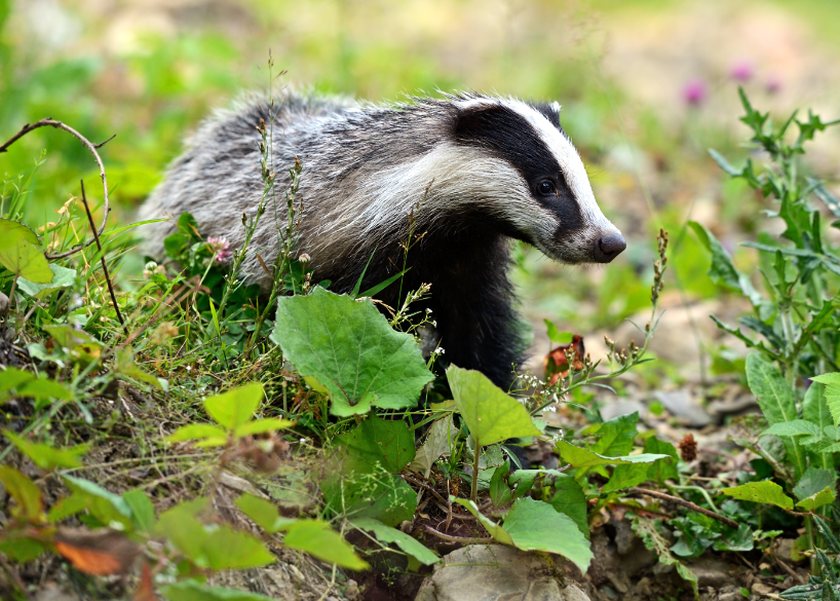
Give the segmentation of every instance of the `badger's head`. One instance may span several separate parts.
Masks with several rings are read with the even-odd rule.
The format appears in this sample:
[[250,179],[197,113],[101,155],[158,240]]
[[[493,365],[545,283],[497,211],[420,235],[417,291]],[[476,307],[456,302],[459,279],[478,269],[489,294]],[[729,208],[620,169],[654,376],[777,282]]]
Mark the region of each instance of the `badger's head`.
[[621,233],[602,213],[596,201],[584,166],[576,150],[559,124],[559,104],[529,104],[518,100],[463,96],[454,102],[456,110],[453,133],[455,143],[467,157],[465,163],[471,196],[483,204],[481,208],[510,235],[534,245],[551,258],[568,263],[609,262],[625,249],[626,243]]

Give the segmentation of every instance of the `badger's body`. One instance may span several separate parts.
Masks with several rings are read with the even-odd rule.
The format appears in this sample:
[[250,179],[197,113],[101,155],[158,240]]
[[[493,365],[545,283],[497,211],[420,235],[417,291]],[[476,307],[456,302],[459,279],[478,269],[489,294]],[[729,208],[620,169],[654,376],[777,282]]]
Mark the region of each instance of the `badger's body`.
[[[142,207],[141,216],[148,219],[191,211],[205,236],[224,236],[234,248],[244,241],[243,213],[252,216],[263,194],[258,122],[271,124],[270,158],[278,180],[242,267],[246,278],[269,288],[272,278],[257,258],[259,254],[266,265],[273,265],[286,230],[285,175],[298,157],[303,166],[298,199],[303,205],[296,230],[296,252],[308,254],[317,280],[330,280],[332,290],[350,291],[364,272],[364,286],[372,286],[404,268],[404,244],[413,226],[415,242],[409,251],[403,285],[392,285],[378,296],[396,307],[398,290],[409,291],[424,283],[431,283],[430,306],[447,362],[480,370],[502,387],[510,383],[521,352],[511,286],[507,278],[509,237],[530,242],[551,258],[570,263],[608,262],[624,249],[624,239],[598,208],[581,160],[559,125],[558,105],[534,105],[516,100],[470,95],[381,107],[287,92],[271,101],[257,100],[209,119],[191,139],[188,150],[171,165],[166,179]],[[174,226],[171,221],[147,226],[148,254],[162,256],[162,240]]]

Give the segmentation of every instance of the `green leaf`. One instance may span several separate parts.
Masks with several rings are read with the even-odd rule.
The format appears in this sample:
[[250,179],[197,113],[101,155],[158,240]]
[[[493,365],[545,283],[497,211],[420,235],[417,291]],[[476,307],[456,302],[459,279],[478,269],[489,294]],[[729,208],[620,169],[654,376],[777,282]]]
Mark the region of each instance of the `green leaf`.
[[771,425],[781,422],[789,422],[798,418],[795,405],[793,390],[774,364],[758,353],[750,353],[747,358],[746,365],[746,374],[749,387],[755,396],[766,419]]
[[467,509],[481,524],[494,540],[503,544],[514,545],[513,539],[510,535],[503,527],[481,513],[477,506],[472,500],[468,499],[458,498],[450,496],[450,501],[460,505]]
[[40,248],[40,244],[35,232],[23,224],[0,217],[0,264],[16,275],[24,277],[32,282],[42,284],[51,282],[53,273],[46,258]]
[[375,415],[371,414],[355,428],[337,437],[336,443],[344,450],[345,469],[360,471],[370,471],[371,467],[379,463],[388,473],[397,474],[413,460],[415,452],[414,435],[403,420],[385,420]]
[[417,449],[415,457],[409,465],[409,469],[428,477],[435,462],[441,457],[450,453],[459,430],[454,423],[454,419],[452,413],[446,413],[443,417],[433,422],[429,428],[424,443]]
[[681,578],[690,584],[696,597],[699,597],[698,590],[698,578],[689,568],[673,555],[671,551],[672,545],[672,537],[666,538],[657,528],[657,521],[635,514],[630,513],[631,527],[635,534],[640,538],[647,549],[653,552],[661,564],[675,567]]
[[797,502],[795,506],[806,511],[814,511],[819,508],[831,504],[836,500],[837,496],[836,490],[834,486],[828,486]]
[[793,500],[785,494],[781,486],[769,480],[764,480],[757,482],[749,482],[738,486],[725,488],[721,490],[722,493],[735,499],[765,504],[774,505],[786,510],[793,509]]
[[64,476],[63,480],[77,498],[85,499],[85,509],[104,526],[109,526],[112,522],[116,522],[127,528],[131,526],[132,511],[123,498],[108,491],[96,483],[83,479],[71,476]]
[[14,561],[20,563],[26,563],[35,559],[50,548],[47,544],[26,536],[21,532],[4,532],[4,536],[0,542],[0,554],[3,554]]
[[168,601],[273,601],[273,598],[259,594],[222,587],[212,586],[194,581],[188,580],[168,585],[162,588],[162,593]]
[[649,465],[645,464],[625,464],[616,466],[610,478],[601,488],[601,492],[606,493],[613,492],[635,486],[649,480]]
[[419,562],[424,565],[431,565],[439,561],[439,556],[433,551],[409,535],[395,528],[386,525],[374,519],[360,518],[350,522],[353,526],[359,529],[372,532],[379,541],[386,544],[394,544],[407,554],[413,557]]
[[259,539],[248,533],[236,530],[226,524],[203,524],[198,516],[207,506],[206,498],[193,501],[179,504],[161,514],[155,529],[157,534],[166,538],[186,557],[201,568],[217,570],[228,569],[240,569],[260,567],[274,563],[276,559]]
[[645,453],[615,457],[604,456],[587,449],[575,446],[564,440],[559,440],[556,446],[556,451],[564,461],[576,468],[589,468],[597,466],[603,466],[642,463],[648,464],[670,457],[665,454],[649,453]]
[[453,365],[445,371],[458,410],[466,423],[471,435],[482,447],[511,438],[540,435],[540,431],[536,428],[530,415],[523,405],[505,393],[479,371],[462,369]]
[[323,561],[356,571],[368,569],[369,565],[359,557],[352,546],[338,533],[333,530],[328,523],[320,520],[304,519],[296,521],[288,527],[283,541],[285,546],[305,552]]
[[555,510],[570,517],[585,536],[589,537],[589,529],[587,513],[588,508],[585,494],[580,484],[570,475],[565,473],[557,476],[554,482],[555,493],[548,501]]
[[347,296],[332,294],[319,286],[309,295],[284,297],[278,300],[277,316],[271,339],[280,346],[284,354],[302,375],[315,377],[329,392],[331,400],[330,410],[333,415],[344,416],[369,412],[371,405],[391,410],[415,406],[421,390],[434,377],[427,368],[414,337],[394,331],[378,310],[369,301],[357,302]]
[[417,506],[417,494],[402,478],[387,471],[379,463],[365,468],[359,465],[356,469],[365,471],[346,470],[343,466],[321,484],[327,510],[337,514],[344,514],[352,519],[367,517],[377,519],[385,524],[395,526],[404,521],[413,519],[414,513]]
[[603,455],[618,456],[629,454],[632,449],[637,430],[639,415],[637,411],[633,413],[615,418],[586,429],[586,431],[595,435],[597,439],[590,450]]
[[252,382],[231,389],[223,393],[207,397],[204,402],[205,409],[212,419],[227,430],[234,430],[251,420],[264,396],[263,384],[259,382]]
[[278,418],[262,418],[246,423],[236,428],[234,432],[234,437],[243,437],[243,436],[275,431],[289,428],[295,425],[295,421]]
[[512,539],[514,546],[525,551],[538,550],[562,555],[574,563],[585,574],[593,556],[587,539],[573,520],[565,514],[559,513],[549,504],[529,498],[521,498],[516,501],[505,517],[503,527]]
[[651,481],[662,483],[669,479],[679,481],[679,472],[678,468],[679,460],[679,455],[674,445],[669,442],[661,440],[653,436],[646,439],[643,448],[643,452],[651,454],[661,454],[669,456],[671,460],[656,461],[648,466],[648,476]]
[[711,232],[701,224],[691,220],[688,224],[695,233],[700,241],[710,253],[712,261],[708,274],[710,278],[714,283],[732,291],[742,294],[748,298],[753,305],[759,305],[762,301],[762,297],[755,289],[747,276],[736,269],[730,255]]
[[31,281],[23,276],[18,279],[18,288],[30,296],[37,298],[42,298],[59,289],[72,287],[75,282],[77,274],[76,270],[67,268],[54,264],[50,263],[49,268],[53,275],[52,279],[47,283],[39,283]]
[[188,425],[180,427],[164,439],[168,443],[173,443],[191,440],[198,440],[202,441],[199,446],[207,447],[212,446],[224,446],[229,440],[228,433],[223,429],[211,424],[188,424]]
[[72,392],[66,385],[47,378],[45,375],[41,374],[37,376],[31,372],[12,367],[8,367],[0,372],[0,403],[13,397],[31,397],[38,401],[43,401],[52,399],[69,400],[73,398]]
[[761,435],[772,435],[781,437],[792,438],[803,436],[822,438],[822,431],[818,425],[812,422],[801,419],[795,419],[790,421],[775,423],[763,431]]
[[741,173],[741,171],[737,169],[730,164],[726,158],[717,151],[713,149],[708,149],[709,154],[721,168],[725,172],[729,175],[735,177],[739,176]]
[[91,443],[83,444],[65,448],[56,448],[47,444],[32,442],[8,430],[4,430],[4,436],[8,439],[24,454],[28,457],[39,467],[44,470],[52,470],[58,468],[73,468],[82,466],[81,457],[91,448]]
[[5,490],[7,495],[13,499],[15,504],[11,506],[11,516],[30,522],[40,521],[43,511],[41,492],[35,484],[21,472],[11,467],[4,465],[0,465],[0,482]]
[[828,487],[833,493],[837,478],[837,474],[835,470],[809,467],[794,487],[793,492],[797,499],[801,501],[813,497]]
[[825,389],[824,393],[827,406],[834,421],[834,425],[840,427],[840,372],[833,372],[816,376],[811,379],[815,382],[825,385]]
[[145,532],[151,532],[155,523],[155,508],[149,496],[141,489],[132,489],[122,494],[122,499],[130,509],[133,520],[138,530]]
[[117,359],[115,367],[116,372],[121,376],[132,379],[138,382],[146,383],[159,390],[163,390],[160,380],[155,376],[147,372],[138,366],[134,359],[132,351],[128,347],[117,351]]
[[281,516],[276,505],[269,501],[247,493],[240,496],[235,502],[237,506],[241,510],[259,526],[269,534],[277,532],[295,522],[295,520]]

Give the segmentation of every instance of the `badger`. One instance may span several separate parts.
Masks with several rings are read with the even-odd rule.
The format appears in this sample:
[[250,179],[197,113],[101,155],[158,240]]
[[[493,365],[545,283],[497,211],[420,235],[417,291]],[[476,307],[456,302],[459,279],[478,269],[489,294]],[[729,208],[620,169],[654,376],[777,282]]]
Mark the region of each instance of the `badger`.
[[[269,207],[258,223],[240,270],[244,279],[270,289],[273,275],[266,270],[283,247],[287,216],[284,196],[292,174],[286,169],[298,160],[302,166],[298,191],[300,210],[294,236],[294,253],[307,255],[316,280],[329,280],[332,291],[352,291],[362,277],[363,290],[404,271],[399,285],[393,284],[377,295],[386,305],[399,306],[398,294],[431,284],[426,301],[447,363],[479,370],[504,389],[512,384],[524,350],[511,282],[508,277],[511,238],[530,243],[551,259],[573,264],[610,262],[626,248],[624,237],[598,207],[581,158],[559,123],[560,105],[470,93],[381,105],[288,90],[269,98],[252,97],[209,118],[192,137],[185,152],[170,165],[166,177],[141,207],[141,219],[175,217],[186,210],[196,218],[203,236],[225,237],[234,248],[244,243],[243,215],[253,216],[264,192],[260,123],[269,124],[269,153],[277,178]],[[173,219],[147,226],[146,252],[153,257],[163,255],[163,239],[174,228]],[[415,239],[406,254],[406,241],[413,229]]]

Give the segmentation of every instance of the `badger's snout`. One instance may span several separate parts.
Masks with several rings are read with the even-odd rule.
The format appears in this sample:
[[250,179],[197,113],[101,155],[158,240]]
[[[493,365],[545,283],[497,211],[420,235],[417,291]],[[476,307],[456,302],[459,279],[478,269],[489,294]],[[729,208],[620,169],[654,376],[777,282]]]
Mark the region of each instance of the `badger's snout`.
[[592,251],[594,261],[601,263],[608,263],[626,249],[626,242],[623,236],[619,232],[615,231],[603,235],[598,238]]

